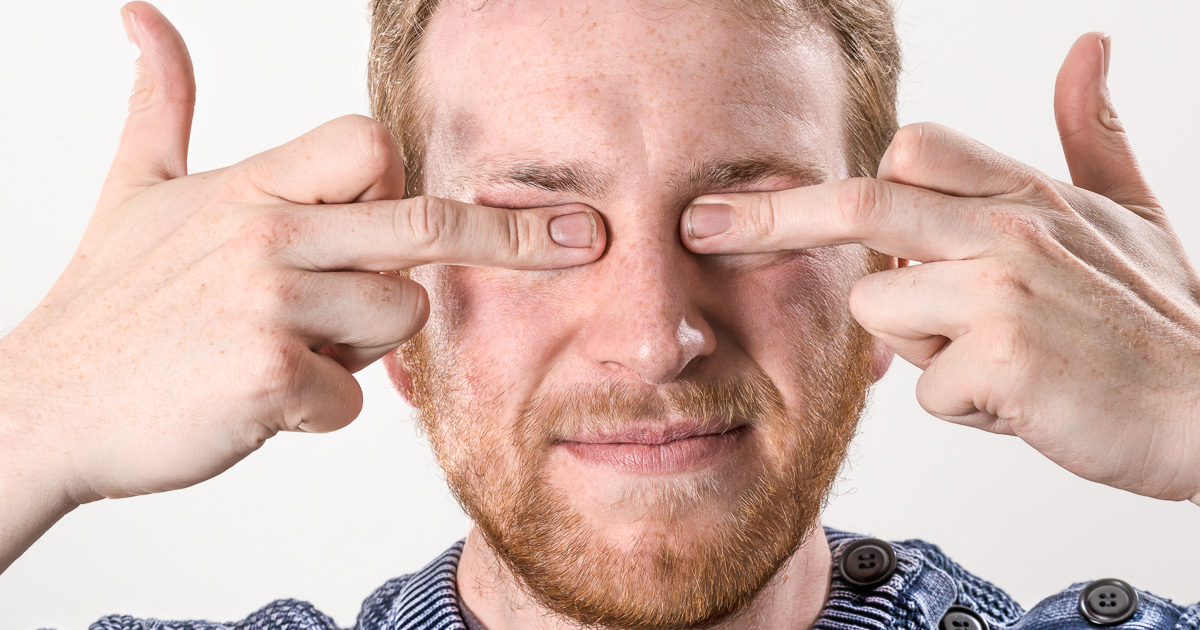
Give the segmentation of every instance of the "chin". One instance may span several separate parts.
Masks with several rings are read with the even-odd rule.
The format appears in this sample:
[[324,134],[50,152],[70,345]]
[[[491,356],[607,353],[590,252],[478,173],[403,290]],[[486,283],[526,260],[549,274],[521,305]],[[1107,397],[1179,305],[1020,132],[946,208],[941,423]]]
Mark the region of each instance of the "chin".
[[715,525],[729,519],[749,489],[743,484],[719,475],[709,474],[693,474],[683,478],[628,481],[619,488],[595,488],[599,497],[593,501],[570,501],[570,507],[599,538],[620,551],[636,552],[662,544],[679,545],[683,540],[698,544],[713,534]]
[[[538,473],[508,480],[494,468],[491,474],[456,474],[448,477],[493,552],[544,608],[585,625],[632,629],[699,628],[716,623],[745,608],[800,545],[817,518],[827,481],[805,469],[810,462],[798,452],[774,449],[773,444],[790,440],[749,432],[740,447],[699,467],[664,473],[631,472],[620,467],[591,465],[552,450]],[[488,478],[488,490],[469,483]]]

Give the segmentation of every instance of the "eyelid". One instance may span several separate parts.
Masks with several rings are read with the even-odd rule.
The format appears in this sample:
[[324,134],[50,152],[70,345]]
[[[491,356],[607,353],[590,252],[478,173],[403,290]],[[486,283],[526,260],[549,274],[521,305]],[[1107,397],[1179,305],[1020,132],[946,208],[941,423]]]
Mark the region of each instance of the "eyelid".
[[787,251],[771,252],[751,254],[705,254],[699,255],[701,261],[709,261],[714,264],[729,268],[733,272],[740,274],[754,272],[781,265],[791,263],[799,259],[808,257],[807,250],[789,250]]
[[[483,206],[503,209],[520,210],[538,208],[546,208],[577,204],[588,207],[595,210],[594,204],[576,199],[556,199],[552,198],[544,202],[540,201],[526,201],[523,197],[537,200],[538,198],[528,194],[524,195],[519,193],[511,195],[517,199],[506,198],[505,194],[492,191],[474,194],[471,198],[473,204]],[[554,193],[542,192],[536,194],[549,195]]]
[[710,194],[737,193],[759,193],[776,192],[820,184],[820,181],[801,181],[781,175],[772,175],[759,180],[721,189],[706,191],[699,196]]

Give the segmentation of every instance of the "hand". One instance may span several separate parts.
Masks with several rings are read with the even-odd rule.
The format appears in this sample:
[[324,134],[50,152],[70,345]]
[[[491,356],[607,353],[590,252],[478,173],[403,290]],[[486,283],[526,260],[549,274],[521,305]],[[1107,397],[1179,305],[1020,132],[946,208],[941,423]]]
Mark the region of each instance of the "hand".
[[[869,274],[854,285],[849,309],[860,324],[902,357],[924,370],[917,384],[917,399],[926,410],[944,420],[1017,436],[1060,465],[1082,477],[1155,498],[1200,500],[1200,280],[1138,167],[1124,131],[1111,106],[1106,85],[1108,40],[1093,32],[1077,40],[1058,75],[1054,108],[1074,186],[1062,183],[947,128],[927,123],[901,128],[882,159],[877,179],[861,178],[772,193],[706,195],[693,201],[681,227],[685,244],[697,253],[747,253],[858,243],[899,258],[926,263]],[[721,234],[695,239],[688,232],[689,214],[707,203],[732,207],[732,226]]]
[[[109,178],[74,259],[37,309],[0,343],[0,445],[0,473],[11,478],[24,465],[69,503],[163,491],[198,483],[228,468],[281,430],[330,431],[348,424],[360,411],[363,395],[352,373],[390,352],[421,329],[430,307],[425,289],[405,277],[383,272],[432,262],[527,269],[564,267],[590,262],[604,249],[604,233],[594,211],[580,205],[524,210],[491,209],[432,198],[399,199],[405,190],[402,161],[387,129],[370,119],[350,116],[333,121],[287,144],[219,171],[185,175],[195,89],[189,56],[180,35],[152,5],[134,2],[123,11],[131,37],[143,49],[131,110]],[[565,231],[583,240],[578,247],[559,246],[550,236]]]

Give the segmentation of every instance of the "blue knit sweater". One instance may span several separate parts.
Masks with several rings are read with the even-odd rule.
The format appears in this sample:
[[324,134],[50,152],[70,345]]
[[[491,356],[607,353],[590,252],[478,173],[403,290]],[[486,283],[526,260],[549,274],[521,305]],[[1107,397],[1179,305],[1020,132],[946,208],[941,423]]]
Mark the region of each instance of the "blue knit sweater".
[[[1079,594],[1086,583],[1080,583],[1043,601],[1027,612],[998,587],[967,572],[934,546],[919,539],[893,543],[897,562],[895,571],[887,581],[869,590],[851,586],[834,570],[829,597],[814,626],[816,630],[918,630],[935,629],[950,606],[963,606],[980,615],[993,630],[1097,630],[1080,613]],[[463,544],[461,540],[418,572],[392,579],[374,592],[364,603],[354,630],[467,630],[458,606],[455,575]],[[91,630],[339,630],[332,620],[306,601],[284,600],[273,602],[241,621],[222,623],[203,621],[165,621],[119,616],[105,617],[91,626]],[[1200,602],[1185,607],[1139,590],[1139,603],[1133,618],[1112,628],[1123,630],[1200,630]],[[825,528],[836,563],[846,545],[862,536]]]

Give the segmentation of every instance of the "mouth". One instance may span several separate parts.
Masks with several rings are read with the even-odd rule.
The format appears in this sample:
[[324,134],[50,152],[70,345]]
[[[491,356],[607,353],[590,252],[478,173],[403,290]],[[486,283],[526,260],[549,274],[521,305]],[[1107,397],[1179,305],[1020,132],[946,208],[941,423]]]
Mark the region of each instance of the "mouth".
[[678,422],[660,426],[636,426],[616,432],[592,433],[569,437],[557,443],[574,458],[584,464],[637,474],[668,474],[692,471],[712,464],[731,452],[744,441],[745,435],[752,429],[744,422]]

